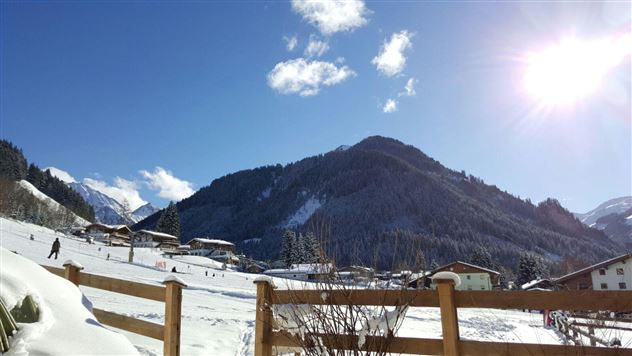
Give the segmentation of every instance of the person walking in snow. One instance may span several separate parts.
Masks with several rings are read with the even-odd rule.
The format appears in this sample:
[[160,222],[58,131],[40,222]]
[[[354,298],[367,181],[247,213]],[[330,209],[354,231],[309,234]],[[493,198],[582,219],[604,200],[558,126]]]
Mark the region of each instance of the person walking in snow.
[[55,259],[57,259],[60,248],[60,243],[58,238],[56,238],[52,245],[51,251],[48,257],[49,260],[54,253],[55,255]]

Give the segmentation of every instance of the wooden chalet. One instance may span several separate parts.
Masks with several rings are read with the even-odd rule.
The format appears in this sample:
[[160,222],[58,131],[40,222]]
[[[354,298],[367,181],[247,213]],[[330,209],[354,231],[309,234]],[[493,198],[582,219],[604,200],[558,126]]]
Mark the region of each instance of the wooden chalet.
[[[427,276],[432,280],[432,276],[438,272],[447,271],[455,273],[461,278],[461,284],[455,289],[460,290],[491,290],[500,288],[500,273],[496,271],[461,261],[457,261],[446,265],[436,268]],[[430,287],[434,289],[436,287],[434,283],[430,283]]]
[[165,233],[147,230],[140,230],[133,233],[133,241],[134,247],[161,248],[159,249],[174,251],[178,249],[179,243],[179,239],[175,236]]
[[619,290],[623,291],[632,289],[632,253],[628,253],[593,265],[561,277],[555,280],[556,288],[566,290],[599,290],[603,291],[614,290]]

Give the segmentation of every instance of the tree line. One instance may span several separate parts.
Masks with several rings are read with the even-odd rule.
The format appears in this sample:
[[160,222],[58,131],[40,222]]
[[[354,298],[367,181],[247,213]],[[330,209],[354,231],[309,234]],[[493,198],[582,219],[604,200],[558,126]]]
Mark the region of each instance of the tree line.
[[21,149],[6,140],[0,140],[0,177],[12,181],[26,180],[43,193],[60,204],[73,212],[77,215],[89,221],[95,221],[95,213],[92,207],[85,201],[81,195],[70,188],[62,181],[56,177],[52,176],[49,170],[43,171],[33,163],[29,164]]

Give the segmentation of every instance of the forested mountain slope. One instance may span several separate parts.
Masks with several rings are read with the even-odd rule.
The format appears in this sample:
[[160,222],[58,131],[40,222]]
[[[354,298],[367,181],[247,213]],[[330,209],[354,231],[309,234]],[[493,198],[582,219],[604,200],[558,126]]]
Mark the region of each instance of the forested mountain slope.
[[[194,237],[208,236],[237,242],[243,251],[261,258],[274,258],[277,254],[282,230],[289,227],[304,232],[312,229],[323,241],[328,253],[340,263],[360,262],[386,268],[395,263],[411,266],[422,251],[427,262],[443,263],[457,259],[468,259],[475,247],[485,247],[498,263],[513,269],[521,252],[529,251],[542,256],[550,262],[570,256],[591,262],[615,255],[620,247],[601,232],[585,226],[553,198],[536,205],[513,196],[472,176],[448,169],[416,148],[393,139],[376,136],[368,138],[346,150],[336,150],[283,166],[270,166],[237,172],[217,179],[177,205],[181,219],[182,243]],[[137,224],[135,228],[153,228],[160,214],[155,214]]]

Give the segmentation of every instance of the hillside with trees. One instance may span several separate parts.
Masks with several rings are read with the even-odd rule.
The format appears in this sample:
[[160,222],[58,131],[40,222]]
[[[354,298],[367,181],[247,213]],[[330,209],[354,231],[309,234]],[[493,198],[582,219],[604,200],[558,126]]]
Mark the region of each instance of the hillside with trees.
[[81,195],[70,188],[62,181],[56,177],[52,176],[49,171],[43,171],[33,163],[29,164],[22,151],[10,142],[5,140],[0,140],[0,179],[4,179],[3,186],[8,187],[12,186],[11,182],[16,182],[22,180],[26,180],[43,193],[77,215],[89,221],[94,221],[95,215],[93,208],[81,197]]
[[[525,252],[540,257],[549,264],[575,256],[582,256],[583,264],[614,256],[620,247],[599,231],[586,227],[553,198],[536,205],[510,194],[471,175],[449,169],[416,148],[393,139],[376,136],[367,138],[349,149],[333,151],[286,165],[269,166],[237,172],[215,180],[192,196],[177,203],[181,224],[181,241],[185,242],[194,237],[208,236],[233,241],[245,252],[261,258],[278,258],[283,233],[288,227],[304,234],[310,232],[316,235],[328,256],[340,263],[361,263],[384,268],[391,267],[395,261],[402,266],[414,264],[418,251],[422,251],[427,264],[443,264],[457,259],[468,260],[475,249],[483,247],[497,264],[516,271],[519,259]],[[136,228],[154,228],[160,214],[155,214],[137,224]],[[254,237],[258,243],[250,243]]]

